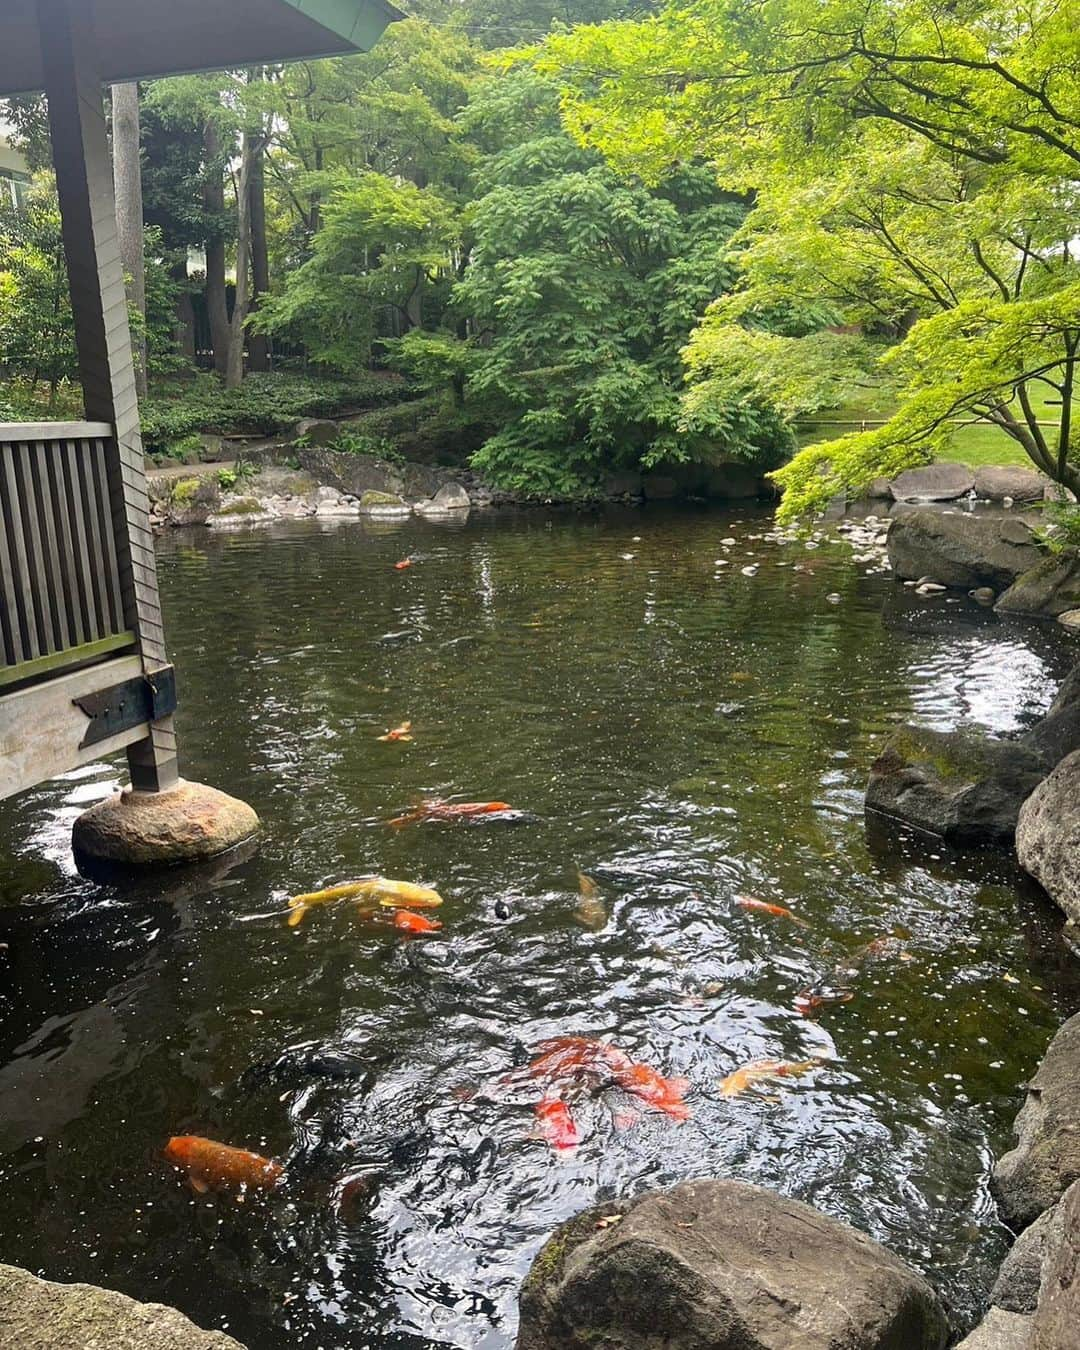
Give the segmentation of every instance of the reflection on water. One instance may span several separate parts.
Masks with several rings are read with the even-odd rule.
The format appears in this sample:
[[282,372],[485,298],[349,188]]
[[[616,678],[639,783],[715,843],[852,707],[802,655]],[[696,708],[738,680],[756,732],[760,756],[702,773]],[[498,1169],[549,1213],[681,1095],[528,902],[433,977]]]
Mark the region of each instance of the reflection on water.
[[[866,834],[860,802],[869,762],[894,720],[949,727],[965,719],[1008,734],[1046,707],[1068,656],[1061,635],[999,624],[968,601],[927,601],[853,567],[847,553],[765,542],[766,517],[746,511],[473,520],[464,528],[297,524],[262,533],[172,536],[161,544],[162,585],[180,686],[185,771],[247,798],[267,831],[255,856],[135,886],[93,884],[72,873],[67,844],[73,814],[113,787],[122,766],[104,763],[27,794],[0,816],[0,935],[1,1259],[175,1303],[205,1325],[224,1326],[255,1349],[511,1346],[517,1284],[546,1232],[591,1200],[690,1177],[727,1174],[776,1187],[863,1227],[927,1273],[963,1321],[976,1311],[1004,1245],[985,1186],[991,1155],[1005,1146],[1021,1083],[1076,995],[1049,910],[1007,864]],[[608,1091],[575,1102],[583,1145],[560,1155],[535,1136],[532,1099],[499,1084],[539,1040],[567,1033],[608,1037],[637,1058],[691,1081],[691,1121],[629,1111]],[[314,910],[295,931],[283,923],[287,896],[373,872],[432,885],[446,897],[441,935],[413,941],[341,907]],[[258,1204],[191,1195],[158,1160],[165,1138],[190,1131],[287,1160],[288,1189]],[[533,817],[519,823],[384,825],[425,795],[504,800]],[[718,1082],[749,1059],[825,1060],[806,1077],[725,1099]],[[857,996],[808,1020],[792,1006],[800,989],[842,976]],[[577,923],[579,869],[596,880],[609,923]],[[809,928],[733,906],[739,893],[785,904],[810,921]],[[331,1199],[343,1176],[363,1178],[346,1214]],[[851,953],[881,935],[897,935],[884,954],[852,963]],[[414,742],[379,743],[376,736],[411,719]]]

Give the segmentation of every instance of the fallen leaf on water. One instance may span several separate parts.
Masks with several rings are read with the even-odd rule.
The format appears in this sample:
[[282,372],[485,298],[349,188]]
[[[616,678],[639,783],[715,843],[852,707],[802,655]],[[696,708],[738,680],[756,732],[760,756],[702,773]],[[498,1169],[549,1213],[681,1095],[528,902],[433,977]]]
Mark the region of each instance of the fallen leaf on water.
[[1020,980],[1016,977],[1006,973],[1003,977],[1004,982],[1011,984],[1019,984]]

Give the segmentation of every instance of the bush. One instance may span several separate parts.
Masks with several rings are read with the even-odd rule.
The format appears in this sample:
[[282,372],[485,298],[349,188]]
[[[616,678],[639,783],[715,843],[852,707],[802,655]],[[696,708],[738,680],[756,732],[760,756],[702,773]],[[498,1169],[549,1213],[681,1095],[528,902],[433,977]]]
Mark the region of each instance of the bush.
[[345,428],[328,444],[330,449],[338,452],[377,458],[388,461],[403,462],[403,457],[391,440],[382,436],[372,435]]
[[1068,548],[1080,548],[1080,506],[1066,500],[1063,491],[1059,499],[1046,501],[1044,514],[1048,524],[1038,531],[1041,540],[1052,553],[1059,553]]
[[249,375],[238,389],[226,390],[215,376],[202,375],[189,384],[178,386],[172,392],[156,391],[141,405],[144,444],[149,453],[167,451],[168,446],[194,433],[203,432],[225,435],[273,435],[287,429],[300,418],[329,416],[346,410],[368,408],[409,397],[411,391],[399,381],[373,375],[344,380],[278,373]]

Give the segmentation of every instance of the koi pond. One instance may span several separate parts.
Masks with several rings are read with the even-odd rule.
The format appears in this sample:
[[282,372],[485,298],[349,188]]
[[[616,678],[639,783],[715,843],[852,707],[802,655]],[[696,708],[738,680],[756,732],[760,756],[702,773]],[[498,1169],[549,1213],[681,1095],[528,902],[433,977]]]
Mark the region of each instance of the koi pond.
[[[68,845],[73,816],[118,784],[122,763],[98,763],[4,805],[0,831],[0,1258],[60,1280],[91,1281],[178,1306],[201,1325],[225,1329],[254,1350],[513,1346],[518,1284],[550,1229],[594,1200],[705,1175],[731,1176],[781,1189],[869,1232],[930,1277],[961,1327],[975,1318],[1007,1243],[986,1188],[991,1156],[1006,1149],[1022,1083],[1080,992],[1053,910],[1008,862],[867,830],[861,803],[870,761],[895,721],[1019,730],[1047,706],[1075,648],[1062,633],[998,620],[965,597],[919,598],[835,545],[770,542],[764,509],[474,515],[465,525],[304,522],[232,534],[174,533],[158,546],[168,631],[180,687],[183,771],[249,800],[266,826],[258,851],[150,882],[99,885],[75,874]],[[545,1040],[594,1037],[669,1079],[688,1079],[684,1111],[658,1110],[613,1084],[572,1083],[562,1095],[580,1142],[571,1148],[535,1108],[550,1092],[528,1069]],[[170,1135],[204,1135],[284,1163],[285,1183],[267,1195],[195,1194],[161,1154]],[[411,933],[343,900],[286,923],[289,896],[376,874],[437,889],[439,931]],[[519,815],[386,823],[432,799],[507,802]],[[787,1077],[720,1084],[738,1068],[766,1059],[795,1063]],[[851,989],[851,1000],[809,1009],[799,996],[823,986]],[[412,739],[378,740],[409,720]],[[788,908],[802,923],[739,899]]]

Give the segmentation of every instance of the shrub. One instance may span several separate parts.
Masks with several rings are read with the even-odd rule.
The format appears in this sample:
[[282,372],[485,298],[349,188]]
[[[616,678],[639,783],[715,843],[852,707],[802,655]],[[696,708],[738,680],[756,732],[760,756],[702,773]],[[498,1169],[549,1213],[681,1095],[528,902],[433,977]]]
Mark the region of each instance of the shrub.
[[374,375],[338,380],[282,373],[248,375],[239,389],[226,390],[215,376],[201,375],[189,384],[174,387],[174,392],[156,391],[142,405],[143,441],[149,452],[165,450],[172,443],[197,432],[246,435],[272,435],[286,429],[301,418],[330,416],[345,410],[373,407],[410,396],[410,388],[397,381]]

